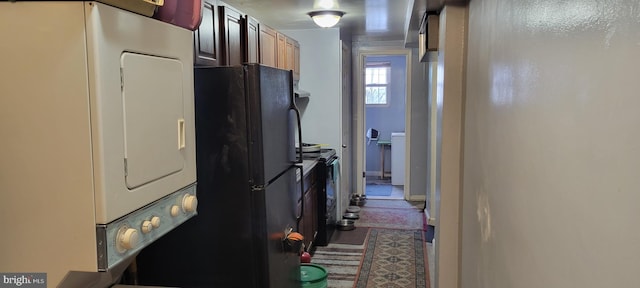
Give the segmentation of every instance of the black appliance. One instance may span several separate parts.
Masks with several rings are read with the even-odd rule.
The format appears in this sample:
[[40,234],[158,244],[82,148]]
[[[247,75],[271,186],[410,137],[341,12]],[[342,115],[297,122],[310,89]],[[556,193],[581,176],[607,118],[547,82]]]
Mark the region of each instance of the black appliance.
[[198,189],[198,215],[143,250],[137,258],[138,280],[141,285],[189,287],[300,287],[299,248],[285,240],[288,232],[297,230],[297,222],[301,215],[296,215],[296,175],[295,128],[299,128],[299,113],[293,103],[292,72],[254,64],[248,64],[237,67],[200,67],[195,70],[196,146]]
[[319,183],[317,197],[317,209],[318,229],[314,244],[316,246],[327,246],[335,230],[336,216],[336,206],[337,176],[339,175],[338,166],[338,158],[334,149],[322,149],[317,152],[302,153],[305,159],[314,159],[318,161],[317,165],[319,173],[317,173],[318,176],[317,183]]

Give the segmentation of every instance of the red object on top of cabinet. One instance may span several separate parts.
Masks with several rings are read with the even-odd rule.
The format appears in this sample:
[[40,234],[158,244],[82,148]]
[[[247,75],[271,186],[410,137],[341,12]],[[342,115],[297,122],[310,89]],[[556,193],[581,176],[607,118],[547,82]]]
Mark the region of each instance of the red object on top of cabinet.
[[201,21],[203,4],[202,0],[165,0],[164,5],[159,7],[153,17],[159,20],[185,28],[194,31],[199,27]]

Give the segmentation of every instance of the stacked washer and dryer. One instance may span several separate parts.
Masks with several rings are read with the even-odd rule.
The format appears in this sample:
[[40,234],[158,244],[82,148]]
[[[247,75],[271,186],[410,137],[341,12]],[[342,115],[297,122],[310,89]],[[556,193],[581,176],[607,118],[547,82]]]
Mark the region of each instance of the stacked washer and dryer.
[[0,2],[0,63],[0,130],[4,135],[0,152],[0,228],[3,232],[0,248],[0,272],[28,277],[41,272],[48,287],[106,287],[115,282],[140,250],[195,215],[197,206],[196,185],[192,31],[97,2],[60,1],[44,2]]

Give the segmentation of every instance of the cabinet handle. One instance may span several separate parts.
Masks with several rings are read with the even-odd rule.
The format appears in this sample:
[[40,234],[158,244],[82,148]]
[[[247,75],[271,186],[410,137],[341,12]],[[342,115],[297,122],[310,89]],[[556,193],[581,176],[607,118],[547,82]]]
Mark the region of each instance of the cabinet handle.
[[185,120],[181,118],[182,119],[178,119],[178,150],[181,150],[185,148],[186,144],[185,145],[186,140],[185,133]]

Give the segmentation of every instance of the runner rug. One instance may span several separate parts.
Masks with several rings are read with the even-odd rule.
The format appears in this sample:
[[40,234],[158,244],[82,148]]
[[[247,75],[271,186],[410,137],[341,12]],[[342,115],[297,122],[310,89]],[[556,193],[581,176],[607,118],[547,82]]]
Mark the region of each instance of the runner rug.
[[367,199],[366,203],[363,207],[370,208],[374,207],[383,208],[395,208],[416,209],[420,210],[424,208],[424,201],[415,201],[395,200],[383,199],[385,200],[377,199]]
[[421,210],[411,208],[407,209],[387,208],[367,207],[365,204],[362,208],[359,214],[359,218],[355,223],[355,227],[364,227],[385,228],[414,230],[423,230],[424,228],[423,220],[424,216]]
[[330,244],[327,246],[316,246],[316,250],[312,258],[312,263],[320,265],[327,269],[327,283],[329,288],[353,288],[363,252],[363,245],[352,245]]
[[426,288],[429,282],[428,269],[425,256],[423,234],[423,230],[371,229],[369,236],[365,244],[365,252],[355,287],[362,288],[371,287]]
[[332,243],[339,244],[360,245],[364,244],[364,242],[369,231],[369,228],[365,227],[358,227],[353,230],[347,231],[336,230],[333,235],[330,242]]

